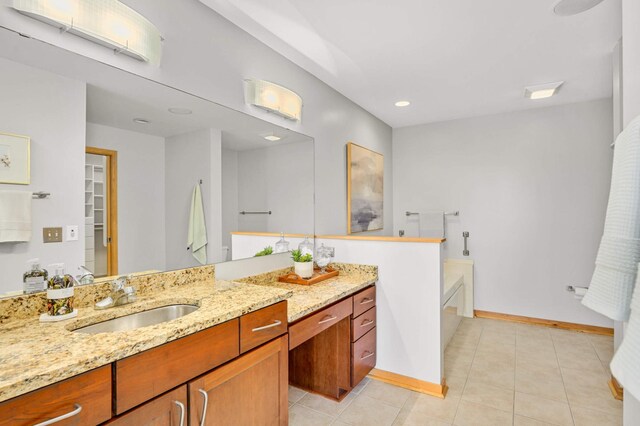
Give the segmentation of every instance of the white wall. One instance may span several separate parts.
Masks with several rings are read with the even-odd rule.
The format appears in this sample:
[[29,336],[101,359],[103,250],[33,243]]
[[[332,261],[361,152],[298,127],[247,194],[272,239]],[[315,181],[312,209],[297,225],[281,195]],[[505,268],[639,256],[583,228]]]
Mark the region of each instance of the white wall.
[[407,227],[403,212],[433,209],[460,210],[460,217],[447,219],[447,241],[444,257],[462,258],[462,231],[469,231],[470,256],[475,262],[475,309],[611,327],[611,321],[584,307],[565,290],[566,285],[588,285],[593,271],[596,254],[602,232],[609,189],[612,158],[612,108],[611,99],[577,104],[394,129],[394,203],[396,231]]
[[165,226],[165,142],[164,138],[93,123],[87,123],[87,146],[109,149],[118,151],[118,262],[120,275],[147,270],[165,270],[165,240],[164,236]]
[[[144,15],[159,28],[164,37],[162,63],[160,67],[153,67],[122,56],[114,56],[110,50],[67,34],[60,34],[59,30],[19,14],[7,8],[0,9],[0,25],[85,55],[264,119],[313,137],[315,141],[316,203],[316,231],[320,234],[342,234],[346,232],[346,142],[352,141],[385,155],[385,230],[376,233],[391,234],[393,223],[392,210],[391,131],[390,127],[319,80],[289,61],[196,0],[126,0],[122,2]],[[258,78],[273,81],[299,93],[304,101],[302,124],[297,124],[244,104],[243,80],[247,78]]]
[[187,248],[187,238],[192,192],[195,185],[202,179],[201,190],[206,220],[208,245],[207,250],[208,263],[218,262],[222,254],[222,213],[221,202],[222,196],[221,183],[222,177],[221,164],[222,158],[221,131],[213,129],[205,129],[165,138],[165,150],[166,225],[165,229],[166,241],[166,268],[170,270],[200,265]]
[[273,146],[266,148],[238,152],[238,210],[255,211],[272,211],[272,215],[246,215],[238,217],[238,231],[281,232],[314,235],[314,208],[313,141]]
[[[26,262],[29,258],[39,257],[45,269],[49,263],[65,262],[67,272],[75,274],[84,261],[84,166],[86,86],[83,82],[72,80],[6,60],[0,58],[0,132],[25,135],[31,137],[31,184],[27,186],[0,184],[0,190],[46,191],[52,194],[49,199],[32,200],[32,237],[30,243],[0,243],[0,293],[22,289],[22,276],[27,267]],[[64,227],[76,224],[79,228],[79,241],[42,244],[42,227]]]
[[229,248],[229,252],[225,253],[227,257],[225,260],[231,260],[231,255],[232,238],[231,233],[238,230],[239,213],[238,202],[238,152],[222,148],[222,245]]

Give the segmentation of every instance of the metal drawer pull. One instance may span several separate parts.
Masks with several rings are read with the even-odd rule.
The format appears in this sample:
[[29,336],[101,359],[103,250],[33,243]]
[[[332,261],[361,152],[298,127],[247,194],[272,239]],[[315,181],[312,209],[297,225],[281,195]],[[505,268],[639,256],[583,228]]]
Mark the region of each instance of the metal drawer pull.
[[365,319],[361,325],[361,327],[365,327],[370,325],[374,323],[374,321],[373,320],[369,320]]
[[60,422],[61,421],[66,419],[77,415],[82,411],[82,406],[78,403],[74,404],[75,409],[72,411],[49,420],[39,423],[33,426],[45,426]]
[[263,330],[271,328],[276,327],[282,324],[283,323],[279,320],[275,320],[273,323],[268,325],[255,328],[252,329],[252,332],[262,331]]
[[184,404],[179,401],[172,401],[179,407],[180,411],[180,419],[179,426],[184,426],[184,422],[185,408]]
[[360,303],[361,305],[370,303],[374,302],[374,299],[372,298],[365,298],[360,301]]
[[318,324],[321,324],[332,321],[338,318],[336,316],[328,315],[323,318],[323,319],[318,322]]
[[362,354],[367,354],[368,352],[368,355],[361,356],[361,358],[359,359],[363,360],[371,357],[375,355],[375,352],[366,351]]
[[202,417],[200,422],[200,426],[204,426],[205,424],[206,415],[208,404],[208,394],[205,390],[201,389],[198,389],[198,392],[202,394],[204,399],[203,410]]

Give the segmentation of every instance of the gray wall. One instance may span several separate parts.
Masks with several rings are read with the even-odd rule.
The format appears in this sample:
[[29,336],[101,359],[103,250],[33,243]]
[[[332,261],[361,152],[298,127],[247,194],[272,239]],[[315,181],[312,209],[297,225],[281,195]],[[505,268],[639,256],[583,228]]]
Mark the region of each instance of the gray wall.
[[223,247],[227,247],[228,251],[222,254],[226,256],[225,260],[231,259],[231,247],[232,243],[231,232],[238,231],[239,214],[238,201],[238,152],[222,148],[222,243]]
[[221,131],[213,129],[206,129],[165,138],[165,169],[166,207],[165,211],[166,221],[165,233],[166,237],[166,268],[170,270],[200,265],[187,248],[187,240],[189,217],[193,188],[202,179],[201,190],[206,220],[208,245],[207,250],[208,263],[218,262],[221,256],[222,235],[221,206]]
[[470,232],[469,246],[475,265],[475,309],[611,327],[609,320],[584,307],[564,289],[569,284],[585,286],[589,284],[602,231],[609,189],[612,158],[612,102],[608,99],[584,103],[395,129],[393,134],[395,231],[408,228],[403,212],[433,209],[460,210],[460,218],[448,218],[445,256],[462,259],[462,230]]
[[272,215],[252,215],[240,216],[238,230],[243,231],[278,232],[305,234],[314,235],[314,216],[313,142],[309,141],[276,146],[260,149],[242,151],[238,153],[238,210],[260,211],[271,210]]
[[87,146],[109,149],[118,151],[118,232],[119,274],[125,274],[154,269],[165,270],[165,167],[164,138],[87,122]]
[[[122,1],[145,16],[159,28],[165,38],[162,63],[160,67],[155,67],[121,56],[114,56],[110,50],[72,36],[5,8],[0,9],[0,25],[29,34],[34,37],[150,78],[303,133],[315,138],[316,204],[316,232],[320,234],[346,233],[346,142],[352,141],[385,155],[385,230],[376,233],[391,234],[393,223],[392,213],[391,128],[387,125],[327,85],[283,57],[196,0],[126,0]],[[302,123],[298,124],[246,105],[243,98],[243,80],[247,78],[256,78],[274,81],[299,93],[304,102]]]
[[[45,72],[0,58],[0,132],[25,135],[31,137],[31,184],[27,186],[0,184],[0,190],[46,191],[52,194],[49,199],[32,200],[32,237],[30,243],[0,243],[0,293],[22,289],[22,276],[27,267],[26,262],[29,258],[39,257],[45,269],[49,263],[65,262],[67,272],[75,274],[84,261],[84,164],[86,87],[84,83]],[[65,227],[76,224],[79,228],[79,241],[46,244],[42,243],[42,227]]]

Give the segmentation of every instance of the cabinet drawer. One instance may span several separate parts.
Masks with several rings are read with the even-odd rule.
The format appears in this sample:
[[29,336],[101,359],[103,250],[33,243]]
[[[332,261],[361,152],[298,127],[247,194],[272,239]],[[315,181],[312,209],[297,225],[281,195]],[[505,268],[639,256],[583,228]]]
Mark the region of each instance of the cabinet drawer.
[[360,292],[353,296],[353,316],[356,317],[360,315],[369,309],[376,305],[376,289],[374,285]]
[[287,332],[288,325],[287,314],[287,302],[283,301],[240,317],[240,352],[243,353],[260,345]]
[[65,420],[58,421],[55,425],[95,425],[111,419],[111,364],[94,370],[12,399],[0,404],[0,425],[34,425],[76,411],[80,411]]
[[145,425],[162,426],[166,426],[186,424],[188,416],[187,409],[187,385],[182,386],[156,398],[106,423],[110,426],[140,426]]
[[373,307],[356,318],[351,319],[351,330],[352,342],[354,342],[361,338],[361,337],[376,326],[376,309],[377,308]]
[[228,361],[239,355],[239,320],[235,319],[225,323],[215,326],[121,360],[115,363],[115,384],[116,388],[115,413],[120,414]]
[[352,314],[352,298],[350,297],[338,303],[323,309],[307,318],[300,321],[289,327],[290,349],[292,349],[314,336],[334,325],[344,318]]
[[351,356],[352,354],[352,381],[351,385],[354,387],[375,367],[377,355],[376,354],[376,328],[374,328],[367,333],[352,345]]

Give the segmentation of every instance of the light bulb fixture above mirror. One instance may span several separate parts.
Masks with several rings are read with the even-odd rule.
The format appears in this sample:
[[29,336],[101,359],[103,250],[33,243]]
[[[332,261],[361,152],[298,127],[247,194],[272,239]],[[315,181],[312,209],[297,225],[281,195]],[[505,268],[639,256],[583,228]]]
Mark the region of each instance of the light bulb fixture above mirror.
[[12,0],[12,7],[19,13],[61,29],[62,32],[67,32],[106,47],[113,49],[116,54],[123,54],[141,61],[158,65],[160,61],[162,45],[162,37],[158,29],[144,17],[118,0],[93,0],[89,2],[80,0]]
[[302,98],[296,93],[282,86],[263,80],[249,79],[245,81],[245,102],[274,113],[291,120],[297,121],[301,121]]

